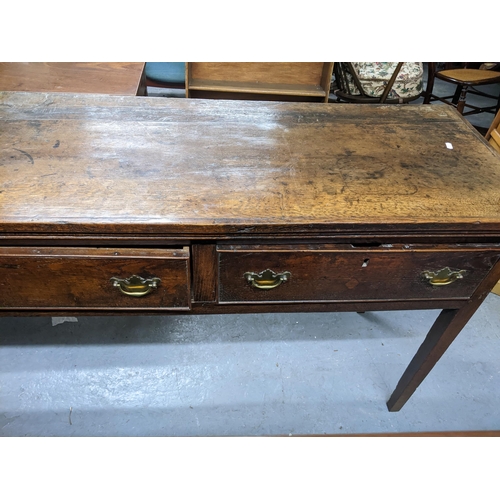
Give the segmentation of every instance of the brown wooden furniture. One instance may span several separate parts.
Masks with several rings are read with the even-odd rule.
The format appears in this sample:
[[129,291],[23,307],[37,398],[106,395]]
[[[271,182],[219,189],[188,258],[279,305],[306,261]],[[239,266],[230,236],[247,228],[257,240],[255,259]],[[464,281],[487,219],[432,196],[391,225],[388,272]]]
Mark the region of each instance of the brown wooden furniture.
[[487,132],[485,138],[496,151],[500,152],[500,111],[498,111]]
[[[437,70],[437,63],[433,62],[428,62],[428,77],[427,86],[424,95],[424,103],[427,104],[433,101],[438,100],[456,107],[459,113],[465,116],[485,112],[498,113],[500,106],[500,92],[495,95],[483,92],[475,87],[500,83],[500,72],[484,69],[468,68],[466,62],[462,68],[451,68],[447,62],[444,70]],[[456,85],[456,90],[453,95],[443,96],[439,96],[433,93],[435,78]],[[479,106],[473,105],[466,101],[467,93],[471,93],[492,99],[497,102],[487,106]],[[470,108],[470,111],[465,111],[465,107]]]
[[299,101],[311,101],[328,102],[329,91],[333,68],[333,63],[300,62],[252,63],[191,62],[186,64],[186,97],[194,97],[228,99]]
[[0,63],[0,91],[56,92],[87,93],[94,93],[129,96],[138,95],[146,95],[146,90],[144,70],[145,63],[117,62],[79,62],[71,63],[49,62],[13,62],[9,63]]
[[302,103],[196,100],[7,92],[0,94],[1,126],[0,161],[0,312],[4,315],[263,313],[281,311],[367,311],[413,309],[443,309],[388,401],[390,411],[399,411],[500,279],[500,155],[452,108],[437,106],[397,106],[340,104],[332,106]]
[[[492,123],[485,136],[485,138],[494,149],[500,153],[500,111],[498,111]],[[500,296],[500,280],[495,286],[492,291],[492,292]]]

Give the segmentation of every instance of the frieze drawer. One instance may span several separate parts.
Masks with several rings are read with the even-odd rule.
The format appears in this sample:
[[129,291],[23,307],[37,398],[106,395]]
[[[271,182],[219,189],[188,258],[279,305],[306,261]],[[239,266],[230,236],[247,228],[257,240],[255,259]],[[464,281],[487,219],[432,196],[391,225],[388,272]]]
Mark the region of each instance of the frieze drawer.
[[188,310],[190,306],[190,253],[188,247],[174,249],[52,248],[25,248],[5,247],[0,249],[0,309],[17,310],[30,309],[65,310],[148,310],[152,309],[167,310]]
[[371,248],[360,248],[349,245],[282,245],[268,246],[250,245],[246,246],[218,245],[219,273],[219,303],[270,302],[328,302],[337,301],[462,299],[469,298],[499,257],[499,250],[471,247],[439,245],[431,248],[417,245],[406,245]]

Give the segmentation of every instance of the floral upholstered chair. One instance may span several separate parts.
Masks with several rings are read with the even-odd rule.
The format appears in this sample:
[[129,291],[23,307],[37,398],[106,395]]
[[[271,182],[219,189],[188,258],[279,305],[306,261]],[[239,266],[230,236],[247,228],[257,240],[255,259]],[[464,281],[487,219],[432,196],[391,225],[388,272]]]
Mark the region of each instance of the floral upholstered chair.
[[332,82],[331,91],[336,96],[338,101],[366,103],[404,103],[417,99],[422,95],[423,85],[423,62],[361,62],[343,63],[335,63],[334,70],[335,78]]

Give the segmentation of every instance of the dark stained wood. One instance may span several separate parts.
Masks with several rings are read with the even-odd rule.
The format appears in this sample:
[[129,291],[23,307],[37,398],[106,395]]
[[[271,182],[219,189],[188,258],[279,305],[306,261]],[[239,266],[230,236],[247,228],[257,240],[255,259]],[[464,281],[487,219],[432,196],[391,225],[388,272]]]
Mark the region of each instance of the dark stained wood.
[[243,99],[247,101],[269,101],[296,102],[299,100],[303,102],[319,102],[318,94],[323,101],[322,93],[324,95],[325,93],[315,88],[302,89],[302,96],[298,100],[296,95],[298,89],[294,88],[282,89],[280,93],[270,94],[259,89],[255,92],[251,92],[249,87],[244,93],[233,90],[219,90],[215,87],[211,90],[207,90],[200,85],[200,89],[189,89],[189,97],[193,98],[202,99],[233,100],[238,100]]
[[[397,301],[388,300],[356,302],[294,303],[282,303],[278,305],[273,303],[256,303],[222,304],[214,302],[191,302],[191,309],[175,309],[145,308],[137,307],[133,308],[113,309],[98,308],[94,309],[88,308],[75,310],[74,315],[91,316],[99,315],[108,316],[139,314],[147,316],[162,315],[194,315],[231,314],[261,314],[281,312],[285,313],[308,312],[320,313],[325,312],[365,312],[411,310],[435,310],[451,308],[455,309],[465,305],[466,301],[462,299],[433,300],[435,301],[425,300],[419,301],[415,300]],[[16,307],[18,308],[0,310],[0,316],[49,316],[68,315],[68,309],[62,310],[46,307],[38,309]],[[335,331],[332,331],[332,336],[335,336]]]
[[82,95],[2,93],[0,99],[2,125],[0,197],[0,231],[58,233],[119,233],[223,235],[300,234],[379,231],[421,233],[425,231],[482,234],[486,231],[500,232],[498,202],[500,195],[499,155],[484,146],[484,141],[452,108],[435,106],[362,106],[295,103],[255,103],[243,101],[207,101],[153,98],[143,99]]
[[[499,248],[480,250],[475,248],[444,246],[431,249],[412,245],[402,245],[395,249],[393,245],[377,249],[335,245],[269,245],[265,246],[222,246],[218,247],[220,267],[219,301],[223,303],[254,302],[301,302],[391,300],[425,299],[432,300],[469,298],[499,257]],[[287,271],[291,273],[290,279],[275,288],[268,290],[258,289],[248,284],[244,276],[246,272],[261,272],[267,269],[280,273]],[[464,277],[446,286],[433,286],[421,275],[425,271],[438,271],[446,267],[464,271]]]
[[500,262],[498,262],[492,271],[480,285],[466,305],[459,309],[444,309],[436,320],[419,349],[405,371],[387,404],[389,411],[399,411],[441,357],[481,304],[496,283],[500,278]]
[[216,256],[216,248],[214,244],[193,244],[192,249],[193,287],[193,300],[199,302],[215,302],[217,299],[217,292],[218,272]]
[[[455,111],[449,107],[334,105],[311,103],[182,100],[57,93],[0,92],[0,315],[267,313],[279,311],[365,311],[439,308],[443,311],[403,376],[388,404],[390,411],[400,410],[500,277],[500,185],[500,155]],[[159,288],[143,298],[127,297],[109,284],[111,276],[125,278],[135,274],[162,279]],[[253,290],[243,278],[246,271],[260,272],[268,268],[292,273],[291,280],[272,291]],[[431,287],[421,276],[422,270],[436,271],[443,267],[466,271],[463,279],[441,288]]]
[[50,62],[11,62],[9,63],[0,63],[0,91],[56,92],[91,93],[132,96],[137,95],[146,95],[144,62],[76,62],[72,63]]
[[[38,248],[22,248],[0,247],[0,310],[25,309],[63,309],[75,311],[82,309],[100,310],[113,309],[189,309],[190,301],[189,248],[170,250],[148,249]],[[144,297],[130,297],[122,293],[109,281],[112,277],[127,279],[134,275],[147,279],[156,277],[162,279],[157,289]]]
[[136,93],[137,96],[146,96],[148,95],[147,90],[147,80],[145,70],[145,63],[143,63],[142,72],[141,74],[139,84]]

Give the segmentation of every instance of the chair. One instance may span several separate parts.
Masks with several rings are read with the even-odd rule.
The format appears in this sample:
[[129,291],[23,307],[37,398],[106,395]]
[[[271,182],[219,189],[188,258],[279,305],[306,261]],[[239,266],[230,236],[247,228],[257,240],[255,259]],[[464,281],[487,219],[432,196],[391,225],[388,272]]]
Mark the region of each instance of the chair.
[[163,88],[184,89],[185,87],[185,62],[146,62],[145,68],[146,82],[146,86]]
[[[490,144],[494,149],[500,153],[500,111],[498,111],[492,123],[485,136],[485,138]],[[491,291],[497,295],[500,295],[500,280]]]
[[490,144],[493,148],[500,152],[500,111],[498,111],[492,123],[485,136],[485,138]]
[[[500,72],[487,69],[479,69],[467,67],[471,63],[464,63],[463,67],[457,68],[451,67],[451,63],[446,63],[443,70],[437,70],[437,63],[428,63],[428,77],[427,86],[424,95],[424,104],[428,104],[433,101],[438,100],[446,103],[455,106],[459,113],[465,116],[484,112],[497,113],[500,107],[500,92],[494,95],[484,91],[479,90],[475,87],[499,83],[500,81]],[[456,85],[455,94],[442,97],[432,93],[435,80],[436,79]],[[473,105],[466,102],[467,94],[473,94],[496,100],[495,104],[484,106]],[[470,111],[465,111],[465,107],[470,108]]]
[[340,102],[401,104],[415,100],[421,96],[423,87],[423,65],[420,61],[416,63],[374,62],[340,62],[334,64],[334,72],[335,78],[330,89]]

